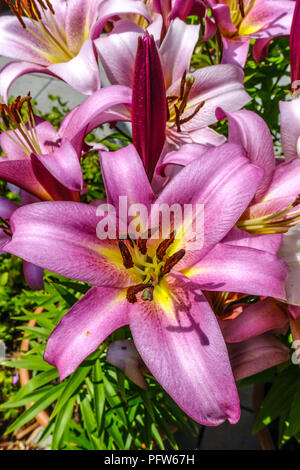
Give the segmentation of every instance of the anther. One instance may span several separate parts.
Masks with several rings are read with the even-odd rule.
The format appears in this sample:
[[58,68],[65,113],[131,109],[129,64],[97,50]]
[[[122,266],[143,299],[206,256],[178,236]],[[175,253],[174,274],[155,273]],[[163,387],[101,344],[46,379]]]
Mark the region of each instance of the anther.
[[167,250],[169,247],[174,241],[175,235],[174,231],[170,234],[170,238],[168,239],[163,240],[159,245],[156,250],[156,256],[160,262],[161,261],[162,261],[165,255]]
[[240,12],[242,17],[244,18],[245,16],[244,5],[243,0],[238,0]]
[[135,303],[137,301],[136,294],[137,294],[142,291],[143,291],[147,288],[151,288],[151,284],[145,284],[141,283],[134,286],[130,286],[127,290],[126,296],[127,300],[131,303]]
[[126,245],[123,241],[119,241],[118,243],[121,254],[125,268],[128,269],[132,268],[134,264],[129,250]]
[[138,238],[136,242],[137,244],[137,246],[141,254],[145,255],[147,252],[147,239],[143,238]]
[[161,269],[161,275],[165,275],[169,273],[174,266],[183,258],[185,254],[185,250],[183,248],[175,253],[170,257],[166,260],[165,264]]

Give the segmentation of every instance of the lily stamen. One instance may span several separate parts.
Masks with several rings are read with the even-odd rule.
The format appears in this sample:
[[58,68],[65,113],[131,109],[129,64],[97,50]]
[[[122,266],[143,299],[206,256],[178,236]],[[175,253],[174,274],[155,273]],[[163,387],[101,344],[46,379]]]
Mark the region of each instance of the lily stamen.
[[[10,140],[11,140],[28,156],[32,153],[42,153],[39,143],[36,130],[34,113],[31,104],[31,97],[29,92],[28,95],[22,98],[19,96],[9,105],[0,102],[0,113],[3,123],[2,125],[0,122],[0,131],[5,133]],[[22,113],[23,107],[26,103],[27,111],[23,117]],[[13,132],[14,138],[9,131]]]
[[183,114],[187,107],[188,99],[189,95],[195,80],[194,75],[186,76],[186,70],[183,74],[180,84],[180,89],[178,97],[175,95],[167,96],[167,120],[170,122],[174,122],[174,126],[177,128],[177,132],[181,132],[181,125],[187,122],[195,116],[203,106],[206,103],[204,102],[199,103],[191,115],[184,118],[180,118]]
[[250,219],[239,220],[236,225],[241,229],[255,235],[282,233],[287,232],[290,228],[296,225],[300,220],[300,208],[295,211],[289,211],[294,207],[299,204],[299,197],[298,195],[294,202],[288,206],[284,209],[275,213],[266,215],[261,217]]

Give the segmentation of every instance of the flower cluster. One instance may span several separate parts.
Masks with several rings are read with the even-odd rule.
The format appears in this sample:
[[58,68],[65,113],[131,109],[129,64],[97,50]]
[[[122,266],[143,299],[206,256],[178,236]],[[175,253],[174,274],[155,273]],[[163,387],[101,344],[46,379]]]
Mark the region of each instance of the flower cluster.
[[[0,178],[20,189],[20,205],[2,197],[0,201],[1,251],[22,257],[27,282],[34,289],[43,288],[43,269],[93,285],[61,320],[49,338],[44,359],[58,368],[62,381],[116,329],[129,324],[133,341],[112,343],[106,359],[122,369],[138,386],[147,387],[142,371],[147,369],[184,411],[196,421],[206,425],[217,425],[227,419],[233,424],[239,420],[240,410],[235,381],[290,359],[289,350],[276,336],[290,327],[295,339],[299,338],[300,294],[300,231],[297,225],[300,219],[300,104],[297,92],[300,81],[299,54],[300,1],[284,0],[76,0],[5,0],[14,15],[0,17],[0,55],[10,53],[15,60],[6,64],[0,71],[0,145],[4,153],[0,160]],[[265,121],[252,111],[242,109],[251,99],[244,87],[244,67],[251,43],[255,61],[266,55],[269,43],[274,37],[290,35],[292,89],[295,99],[281,103],[281,132],[284,157],[275,158],[272,136]],[[65,116],[58,131],[50,123],[34,114],[29,91],[8,104],[9,86],[21,75],[34,72],[53,75],[88,97]],[[132,128],[132,144],[113,151],[97,147],[107,198],[87,204],[80,201],[86,189],[80,161],[91,148],[84,139],[92,130],[105,123],[112,125],[119,121],[128,121]],[[192,67],[191,60],[195,47],[215,37],[217,48],[208,52],[212,64],[201,68]],[[228,138],[216,132],[215,123],[224,120],[228,122]],[[111,85],[101,88],[100,61]],[[252,303],[244,302],[251,295]]]

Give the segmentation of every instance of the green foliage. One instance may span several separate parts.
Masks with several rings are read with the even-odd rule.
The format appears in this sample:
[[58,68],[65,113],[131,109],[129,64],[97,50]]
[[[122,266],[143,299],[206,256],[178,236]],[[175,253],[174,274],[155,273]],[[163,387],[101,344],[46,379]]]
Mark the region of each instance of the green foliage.
[[[0,405],[0,412],[6,413],[22,409],[31,403],[35,403],[20,413],[7,429],[5,433],[10,433],[31,421],[41,410],[49,410],[50,421],[42,436],[41,441],[48,435],[52,434],[52,449],[84,449],[88,450],[113,449],[137,449],[158,447],[164,448],[166,439],[174,449],[178,447],[170,429],[178,426],[190,434],[195,433],[196,427],[167,395],[155,381],[149,379],[149,391],[141,390],[127,379],[121,372],[115,370],[106,360],[106,348],[112,340],[129,337],[129,328],[124,328],[117,331],[79,366],[76,371],[63,381],[59,383],[57,369],[42,360],[47,338],[61,317],[82,295],[86,288],[83,284],[69,281],[46,273],[45,280],[45,291],[30,293],[25,291],[18,296],[22,306],[17,318],[23,322],[35,319],[37,325],[30,328],[22,326],[30,342],[30,350],[17,360],[9,360],[3,364],[7,368],[15,369],[24,368],[32,371],[32,377],[28,383]],[[42,313],[36,314],[31,313],[38,307],[43,307]]]

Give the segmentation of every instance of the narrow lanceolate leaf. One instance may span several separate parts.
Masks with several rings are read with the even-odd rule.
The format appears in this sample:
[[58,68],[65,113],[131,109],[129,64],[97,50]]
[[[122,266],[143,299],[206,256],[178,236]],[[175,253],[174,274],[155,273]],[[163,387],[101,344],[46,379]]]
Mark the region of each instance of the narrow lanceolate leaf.
[[146,33],[143,38],[141,36],[139,39],[135,62],[132,88],[133,92],[132,101],[132,126],[133,142],[143,162],[147,175],[151,181],[156,164],[161,153],[165,140],[165,133],[167,117],[167,111],[165,82],[159,55],[155,43],[154,38]]
[[299,33],[300,27],[300,0],[296,0],[296,3],[290,36],[290,54],[291,72],[291,76],[292,90],[295,91],[300,87],[300,37]]

